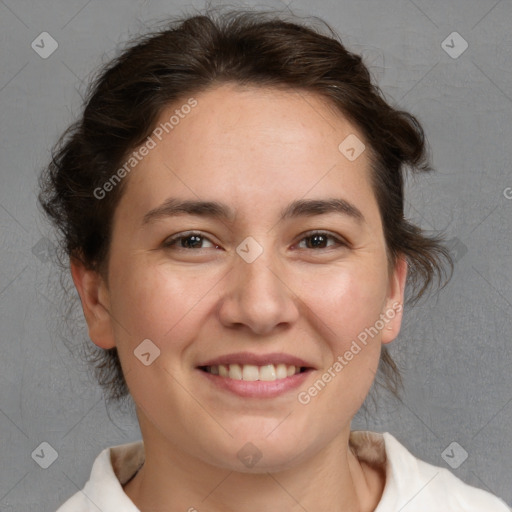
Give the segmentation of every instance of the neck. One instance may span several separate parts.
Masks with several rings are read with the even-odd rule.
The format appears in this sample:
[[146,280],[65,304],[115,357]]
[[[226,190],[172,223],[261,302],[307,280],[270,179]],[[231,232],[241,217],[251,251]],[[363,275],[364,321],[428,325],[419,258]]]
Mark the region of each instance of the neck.
[[124,491],[141,511],[158,510],[200,512],[206,509],[211,512],[224,512],[231,509],[240,512],[269,512],[281,509],[295,512],[329,510],[333,512],[374,512],[382,495],[385,477],[382,473],[359,460],[349,447],[350,426],[349,426],[320,451],[297,465],[285,470],[256,473],[244,473],[217,467],[187,453],[152,431],[150,436],[144,436],[145,462],[133,479],[126,484]]

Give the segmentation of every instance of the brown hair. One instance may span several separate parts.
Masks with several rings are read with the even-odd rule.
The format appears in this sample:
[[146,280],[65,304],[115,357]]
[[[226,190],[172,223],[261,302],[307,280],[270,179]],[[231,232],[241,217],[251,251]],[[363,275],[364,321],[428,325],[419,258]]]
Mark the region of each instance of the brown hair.
[[[424,132],[418,120],[411,114],[392,108],[374,83],[360,56],[347,50],[327,23],[321,21],[329,31],[329,36],[305,24],[287,20],[277,12],[232,11],[217,13],[210,10],[202,14],[167,21],[163,28],[133,40],[121,54],[105,66],[90,86],[85,101],[82,117],[67,129],[53,149],[51,161],[40,176],[40,204],[59,231],[62,250],[67,257],[79,259],[88,268],[96,270],[106,276],[112,216],[123,191],[124,180],[100,200],[94,194],[122,164],[127,155],[150,135],[162,110],[184,98],[224,83],[298,90],[315,93],[360,129],[369,150],[374,188],[382,219],[390,266],[400,257],[405,257],[409,265],[407,303],[415,303],[438,277],[439,283],[445,274],[444,259],[454,268],[448,250],[442,245],[440,236],[428,236],[419,228],[404,218],[404,182],[407,168],[415,173],[431,171]],[[90,343],[91,349],[89,361],[95,366],[96,378],[111,400],[129,395],[116,349],[103,350]],[[379,368],[387,382],[387,386],[395,395],[402,384],[398,369],[384,345]]]

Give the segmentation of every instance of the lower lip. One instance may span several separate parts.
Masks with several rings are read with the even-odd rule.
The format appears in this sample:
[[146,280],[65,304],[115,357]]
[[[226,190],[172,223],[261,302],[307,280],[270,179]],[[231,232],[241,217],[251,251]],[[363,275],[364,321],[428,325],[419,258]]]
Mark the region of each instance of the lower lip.
[[305,371],[285,378],[272,381],[248,381],[233,379],[216,375],[197,369],[197,371],[205,377],[214,385],[241,397],[258,398],[270,398],[278,396],[297,388],[308,378],[312,371],[311,369]]

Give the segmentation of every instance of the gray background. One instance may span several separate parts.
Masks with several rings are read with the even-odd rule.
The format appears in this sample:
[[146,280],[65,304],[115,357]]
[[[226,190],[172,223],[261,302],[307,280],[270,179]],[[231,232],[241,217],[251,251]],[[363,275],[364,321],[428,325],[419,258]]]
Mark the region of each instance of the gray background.
[[[434,2],[427,0],[355,1],[325,0],[317,2],[274,0],[265,4],[253,2],[230,4],[236,6],[290,8],[298,15],[317,15],[329,21],[349,48],[361,53],[390,101],[417,115],[425,127],[438,173],[410,182],[407,211],[426,230],[445,230],[457,261],[454,277],[446,289],[406,312],[403,331],[390,347],[404,374],[406,390],[400,402],[382,393],[379,410],[372,407],[357,416],[352,427],[391,432],[419,458],[449,469],[467,483],[490,491],[512,504],[512,356],[511,228],[512,202],[503,192],[512,185],[510,138],[512,102],[512,3],[508,0]],[[0,387],[0,511],[51,511],[84,485],[95,457],[104,447],[140,438],[136,421],[131,411],[106,407],[102,394],[80,359],[81,322],[70,335],[62,320],[64,312],[57,269],[51,260],[52,234],[36,207],[37,177],[61,131],[79,114],[83,88],[98,65],[110,59],[123,42],[163,16],[203,7],[203,2],[94,0],[50,1],[0,0],[0,108],[1,118],[0,259],[0,316],[1,330]],[[30,45],[45,30],[59,43],[56,51],[44,60]],[[455,30],[469,43],[466,52],[454,59],[441,44]],[[31,455],[45,441],[58,452],[58,458],[44,470]],[[467,452],[469,458],[453,470],[442,455],[451,442],[457,442],[451,464]],[[448,40],[452,53],[461,48],[461,39]],[[68,349],[60,336],[69,336]]]

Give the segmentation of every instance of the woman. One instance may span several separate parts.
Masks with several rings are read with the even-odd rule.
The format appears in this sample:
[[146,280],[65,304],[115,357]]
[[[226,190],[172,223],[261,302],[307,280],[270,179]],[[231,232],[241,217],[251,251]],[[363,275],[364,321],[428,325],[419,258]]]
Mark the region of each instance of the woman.
[[367,396],[380,364],[388,372],[392,390],[400,377],[385,347],[399,334],[407,281],[413,303],[443,272],[449,257],[439,238],[428,237],[403,217],[405,165],[421,173],[429,170],[422,127],[413,116],[387,105],[362,62],[336,39],[300,25],[260,13],[227,13],[177,20],[163,31],[140,38],[104,70],[91,89],[82,118],[68,132],[42,178],[41,204],[60,230],[93,343],[104,352],[97,369],[100,382],[114,399],[130,394],[135,403],[143,441],[107,448],[96,458],[88,484],[58,511],[264,511],[269,510],[348,511],[509,511],[503,500],[464,483],[448,471],[418,460],[390,434],[350,430],[351,421]]

